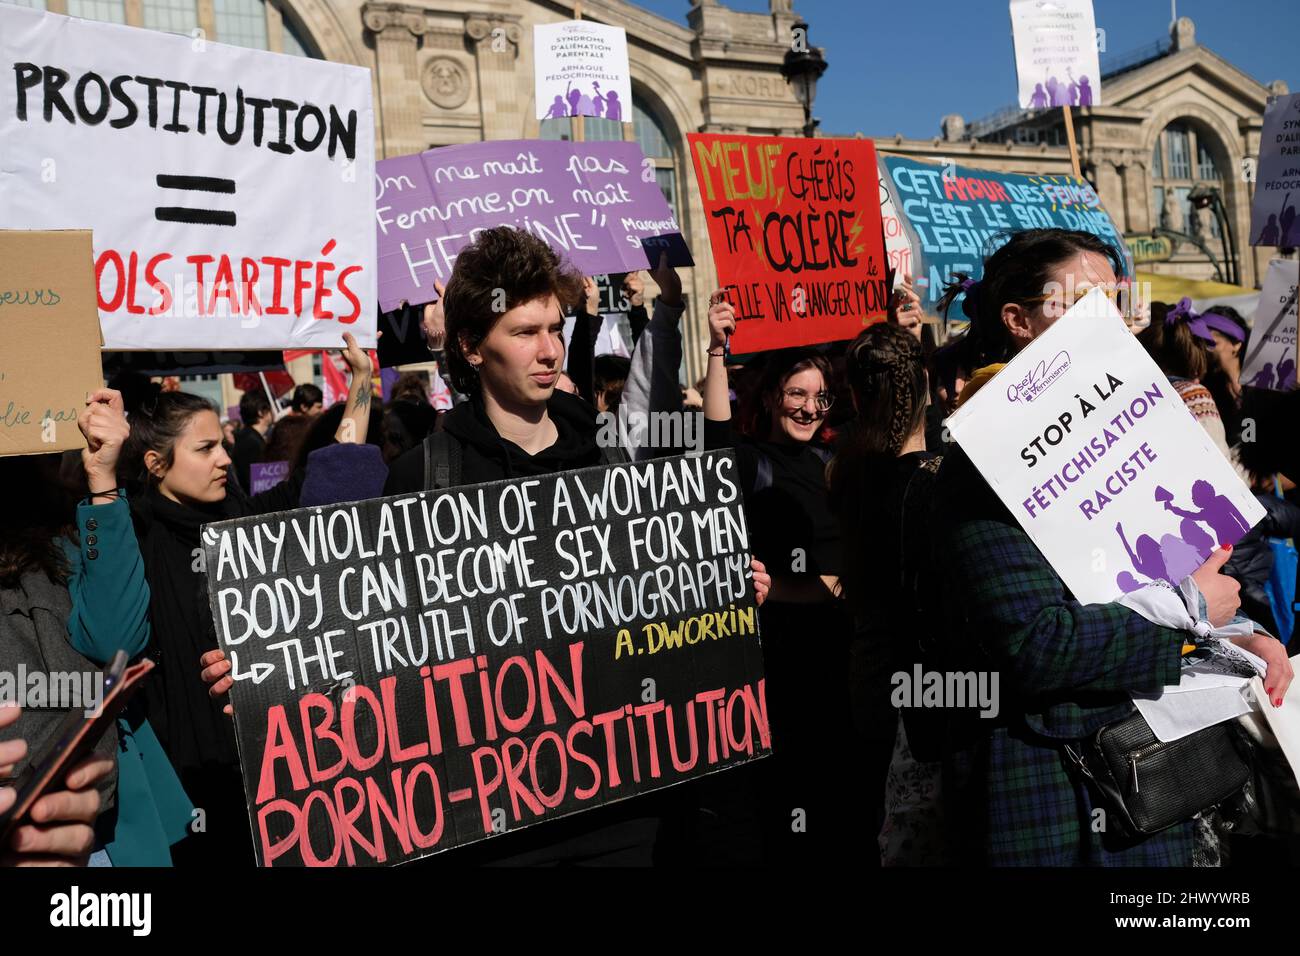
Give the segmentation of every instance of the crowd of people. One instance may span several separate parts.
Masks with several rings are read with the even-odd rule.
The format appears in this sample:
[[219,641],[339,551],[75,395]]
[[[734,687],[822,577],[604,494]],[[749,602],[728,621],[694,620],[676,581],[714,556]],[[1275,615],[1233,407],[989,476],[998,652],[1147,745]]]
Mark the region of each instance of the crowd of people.
[[[423,311],[423,329],[460,401],[443,413],[432,408],[427,377],[403,374],[383,405],[373,393],[371,360],[351,339],[342,355],[353,376],[347,399],[326,410],[317,387],[301,385],[278,421],[265,393],[243,395],[238,429],[226,429],[209,401],[184,392],[98,390],[78,421],[88,447],[79,455],[0,458],[5,487],[31,505],[0,514],[0,662],[50,670],[97,668],[118,649],[154,660],[155,672],[98,749],[35,807],[3,852],[5,863],[252,866],[253,844],[229,706],[230,664],[217,646],[202,565],[201,526],[226,518],[564,471],[682,452],[624,432],[621,444],[601,442],[598,414],[620,409],[702,415],[705,449],[735,448],[750,537],[772,739],[770,758],[433,857],[432,865],[802,864],[852,858],[868,865],[1207,865],[1251,859],[1258,849],[1229,831],[1226,811],[1205,812],[1146,838],[1094,826],[1098,795],[1071,766],[1064,749],[1133,709],[1131,697],[1176,682],[1189,633],[1153,623],[1124,604],[1080,604],[943,426],[941,421],[1092,287],[1114,292],[1125,280],[1119,252],[1091,234],[1046,228],[1013,233],[988,254],[979,279],[956,274],[931,315],[908,277],[903,277],[886,317],[848,343],[763,353],[737,364],[727,348],[737,315],[721,292],[709,302],[707,372],[693,391],[679,383],[684,303],[680,279],[663,258],[649,276],[628,275],[632,356],[594,354],[601,320],[594,282],[575,273],[544,243],[524,231],[488,229],[458,256],[450,282]],[[1211,625],[1253,621],[1234,641],[1266,662],[1269,704],[1279,706],[1293,678],[1271,582],[1272,540],[1300,534],[1300,394],[1254,389],[1240,379],[1250,328],[1231,308],[1198,315],[1185,300],[1134,319],[1134,331],[1196,418],[1266,506],[1268,517],[1233,548],[1218,548],[1192,572]],[[964,709],[897,708],[891,699],[891,674],[925,668],[1000,673],[1001,703],[993,720]],[[42,749],[60,713],[0,708],[0,780]],[[289,461],[289,478],[252,495],[252,464]],[[966,328],[940,344],[941,316]]]

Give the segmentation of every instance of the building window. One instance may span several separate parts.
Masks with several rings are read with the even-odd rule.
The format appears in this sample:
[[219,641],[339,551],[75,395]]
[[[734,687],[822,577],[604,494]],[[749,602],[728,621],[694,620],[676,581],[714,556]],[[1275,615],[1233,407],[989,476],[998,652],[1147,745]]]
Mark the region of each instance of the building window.
[[[1200,215],[1190,204],[1187,196],[1198,182],[1222,183],[1224,177],[1214,154],[1221,151],[1216,137],[1207,129],[1192,122],[1175,122],[1166,127],[1157,138],[1152,157],[1153,209],[1152,222],[1176,231],[1196,235],[1202,223],[1208,224],[1208,235],[1202,238],[1221,239],[1221,228],[1217,217]],[[1165,210],[1167,197],[1172,197],[1171,209]]]
[[1198,177],[1203,180],[1222,181],[1222,176],[1210,152],[1202,144],[1198,144]]
[[[654,111],[650,109],[640,97],[634,94],[632,122],[635,140],[654,167],[656,180],[680,224],[682,220],[678,197],[678,171],[671,137]],[[625,137],[622,123],[594,117],[585,117],[583,133],[586,141],[622,141]],[[539,138],[546,140],[570,140],[572,124],[571,118],[543,119],[539,124]]]
[[68,0],[68,14],[72,16],[121,24],[125,23],[124,6],[121,0]]
[[147,0],[143,5],[143,25],[147,28],[173,33],[188,35],[198,26],[197,10],[192,0]]
[[1171,178],[1182,179],[1190,178],[1191,174],[1190,159],[1190,139],[1186,129],[1170,125],[1166,130],[1164,135],[1168,146],[1168,174]]
[[[199,0],[143,0],[135,19],[128,20],[126,0],[67,0],[67,13],[72,16],[148,28],[171,33],[190,35],[197,28],[204,29],[210,39],[234,45],[306,57],[319,57],[305,35],[298,30],[278,2],[263,0],[212,0],[210,21],[204,21]],[[46,0],[0,0],[46,10]]]
[[267,23],[263,0],[214,0],[214,11],[218,38],[223,42],[251,48],[266,49],[268,44]]

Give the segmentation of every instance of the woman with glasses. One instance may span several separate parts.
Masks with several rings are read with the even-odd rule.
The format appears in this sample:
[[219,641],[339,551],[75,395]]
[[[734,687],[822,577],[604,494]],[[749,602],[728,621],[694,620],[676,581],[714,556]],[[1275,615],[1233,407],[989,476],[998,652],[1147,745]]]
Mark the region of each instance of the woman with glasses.
[[[948,847],[957,863],[984,865],[1090,866],[1140,865],[1187,866],[1194,862],[1196,821],[1190,819],[1144,839],[1125,838],[1101,799],[1074,770],[1066,752],[1104,726],[1133,714],[1132,693],[1152,693],[1179,680],[1185,632],[1156,625],[1121,603],[1084,604],[1076,599],[958,445],[950,445],[935,481],[934,556],[946,621],[942,645],[946,671],[999,674],[999,712],[987,720],[973,710],[950,709],[945,749],[943,789]],[[995,377],[999,367],[1049,328],[1088,287],[1116,288],[1123,265],[1117,249],[1088,233],[1045,228],[1016,233],[987,258],[980,282],[956,276],[939,306],[947,307],[964,291],[963,311],[972,322],[964,344],[973,374],[958,402]],[[1219,552],[1191,575],[1206,600],[1206,617],[1215,627],[1233,620],[1239,604],[1236,583],[1217,571],[1226,556]],[[1267,661],[1266,690],[1279,704],[1293,676],[1284,648],[1274,639],[1257,633],[1234,641]]]
[[833,801],[842,797],[848,782],[839,776],[850,762],[843,760],[848,712],[847,662],[851,627],[839,601],[840,529],[828,503],[825,470],[831,454],[815,440],[834,401],[831,365],[824,355],[807,349],[764,354],[754,393],[740,405],[748,426],[741,431],[733,428],[725,359],[727,338],[735,329],[735,312],[719,293],[714,295],[709,313],[710,342],[704,392],[705,448],[735,448],[753,554],[764,562],[772,578],[772,588],[760,615],[774,756],[768,768],[756,767],[764,853],[768,860],[808,860],[811,854],[832,854],[844,840]]

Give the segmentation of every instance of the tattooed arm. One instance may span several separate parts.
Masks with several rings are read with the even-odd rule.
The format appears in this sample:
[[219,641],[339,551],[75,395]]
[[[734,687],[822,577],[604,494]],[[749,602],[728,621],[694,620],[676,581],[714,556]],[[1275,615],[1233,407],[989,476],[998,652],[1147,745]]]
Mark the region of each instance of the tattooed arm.
[[347,348],[343,350],[342,355],[351,372],[351,381],[343,418],[335,435],[336,442],[364,444],[367,438],[373,392],[372,373],[372,364],[368,353],[360,348],[351,333],[343,333]]

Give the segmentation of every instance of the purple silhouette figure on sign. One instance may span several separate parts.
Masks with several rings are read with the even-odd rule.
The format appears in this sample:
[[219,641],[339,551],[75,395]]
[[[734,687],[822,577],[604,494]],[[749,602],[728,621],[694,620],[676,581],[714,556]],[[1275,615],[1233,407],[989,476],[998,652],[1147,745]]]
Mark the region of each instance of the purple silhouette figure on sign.
[[612,121],[622,121],[621,102],[616,91],[610,90],[605,95],[605,102],[604,106],[606,118]]
[[1050,105],[1054,107],[1065,105],[1064,96],[1064,87],[1059,82],[1055,76],[1050,76],[1046,83],[1046,88],[1048,93]]
[[1294,360],[1288,357],[1280,361],[1277,366],[1276,372],[1277,380],[1276,387],[1280,390],[1286,390],[1291,388],[1295,383],[1296,364]]
[[1179,508],[1170,500],[1165,500],[1165,508],[1176,515],[1209,525],[1220,544],[1234,544],[1251,529],[1238,509],[1226,495],[1218,494],[1211,483],[1203,479],[1198,479],[1193,484],[1191,490],[1192,503],[1201,510],[1193,512]]
[[1067,74],[1069,81],[1066,87],[1066,97],[1068,104],[1073,106],[1078,104],[1078,85],[1074,79],[1071,71],[1067,68]]
[[570,108],[569,115],[574,116],[580,115],[581,101],[583,96],[580,90],[575,88],[569,88],[566,93],[566,98]]
[[1195,548],[1201,563],[1209,558],[1214,549],[1215,543],[1212,537],[1199,526],[1193,519],[1184,518],[1180,525],[1180,532],[1182,540]]
[[1272,363],[1266,363],[1260,371],[1249,384],[1255,387],[1267,389],[1272,389],[1274,386],[1274,369]]
[[554,100],[546,115],[546,119],[564,118],[568,116],[567,108],[563,97],[558,94],[554,97]]
[[1281,235],[1278,225],[1277,216],[1269,213],[1266,223],[1262,228],[1260,234],[1255,243],[1257,245],[1276,246],[1280,245]]
[[1121,571],[1117,576],[1116,581],[1117,585],[1123,593],[1127,594],[1139,589],[1143,586],[1129,571]]
[[1042,109],[1047,108],[1049,102],[1042,83],[1037,83],[1030,99],[1030,108],[1035,109]]
[[1083,106],[1093,106],[1093,92],[1088,77],[1084,75],[1079,78],[1078,82],[1079,94],[1078,105]]
[[1153,581],[1162,579],[1175,587],[1178,582],[1172,579],[1164,563],[1164,557],[1160,546],[1150,535],[1142,534],[1136,539],[1136,551],[1129,543],[1124,533],[1121,523],[1117,522],[1115,528],[1119,535],[1135,571]]
[[590,114],[597,117],[601,116],[604,110],[605,98],[600,92],[600,83],[594,80],[592,85],[595,92],[590,99],[592,106],[592,110]]
[[1290,245],[1292,241],[1291,236],[1297,220],[1297,213],[1295,205],[1291,204],[1284,207],[1280,217],[1279,224],[1283,244]]
[[1161,537],[1160,542],[1161,553],[1170,579],[1179,582],[1196,570],[1204,563],[1196,547],[1174,534],[1168,533]]

